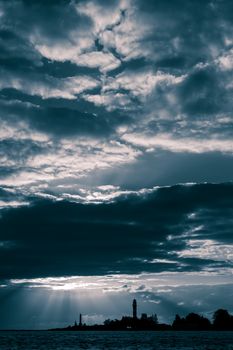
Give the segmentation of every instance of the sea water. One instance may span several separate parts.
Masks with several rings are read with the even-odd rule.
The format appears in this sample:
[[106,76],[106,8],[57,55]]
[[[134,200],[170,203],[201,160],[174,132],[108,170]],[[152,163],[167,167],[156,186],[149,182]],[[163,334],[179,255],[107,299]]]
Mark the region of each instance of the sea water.
[[97,350],[114,350],[118,349],[131,350],[135,349],[140,350],[217,350],[233,350],[233,332],[176,332],[172,331],[154,332],[120,332],[94,331],[60,332],[38,331],[0,331],[0,350],[76,350],[80,349]]

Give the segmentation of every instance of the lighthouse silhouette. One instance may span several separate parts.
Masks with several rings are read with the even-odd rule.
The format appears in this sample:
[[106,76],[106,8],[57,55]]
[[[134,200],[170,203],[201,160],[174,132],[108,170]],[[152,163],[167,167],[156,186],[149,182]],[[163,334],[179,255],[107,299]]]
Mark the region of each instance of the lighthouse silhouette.
[[137,319],[137,303],[136,299],[133,299],[132,308],[133,306],[133,319]]

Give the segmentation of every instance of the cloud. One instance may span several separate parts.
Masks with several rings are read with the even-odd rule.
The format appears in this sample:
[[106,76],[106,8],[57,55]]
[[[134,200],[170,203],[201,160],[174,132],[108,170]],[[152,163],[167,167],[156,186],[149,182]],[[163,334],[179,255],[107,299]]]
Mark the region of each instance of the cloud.
[[180,253],[181,258],[182,257],[199,257],[203,259],[213,259],[217,261],[232,262],[233,264],[233,249],[232,245],[222,244],[217,244],[215,241],[211,240],[196,240],[195,239],[187,241],[188,249]]
[[[4,201],[0,200],[0,209],[10,208],[14,208],[15,206],[15,208],[20,207],[25,205],[29,205],[29,202],[12,201]],[[3,245],[5,244],[4,242]]]
[[70,61],[77,64],[79,66],[83,66],[93,68],[99,68],[101,72],[105,73],[114,69],[118,68],[121,63],[117,58],[110,53],[97,51],[93,51],[77,55],[77,51],[72,48],[68,48],[56,47],[51,50],[48,46],[37,46],[37,50],[46,58],[62,62],[66,61]]
[[197,287],[201,284],[206,287],[231,284],[230,275],[222,276],[219,274],[214,274],[207,276],[207,274],[200,272],[199,274],[182,272],[162,273],[157,274],[155,273],[144,273],[132,276],[132,275],[123,274],[103,276],[83,276],[57,277],[18,279],[13,279],[8,281],[9,285],[21,285],[27,288],[42,288],[61,291],[64,290],[75,290],[82,291],[89,290],[100,291],[104,290],[104,293],[124,292],[125,290],[130,293],[140,292],[143,295],[148,293],[160,294],[169,293],[173,294],[176,289],[181,289],[185,287]]
[[171,151],[172,152],[179,152],[202,153],[208,152],[219,151],[225,153],[232,153],[233,149],[233,144],[231,140],[211,139],[200,140],[187,138],[175,139],[171,135],[167,134],[159,134],[154,136],[138,134],[129,134],[125,133],[127,134],[123,134],[122,139],[127,142],[133,144],[147,148],[148,151],[152,151],[154,147],[155,148],[159,148]]
[[[94,204],[80,204],[78,196],[74,197],[63,195],[57,196],[58,200],[42,198],[30,195],[30,205],[3,211],[0,221],[1,232],[0,240],[14,242],[14,246],[1,255],[1,262],[5,267],[1,275],[1,279],[14,278],[29,278],[59,276],[125,274],[139,274],[143,271],[151,273],[186,271],[195,272],[201,271],[209,273],[223,270],[227,272],[232,266],[232,261],[221,258],[221,254],[226,253],[226,249],[231,243],[231,236],[229,232],[231,226],[232,210],[232,184],[214,185],[207,184],[199,185],[190,185],[159,188],[134,192],[121,192],[117,189],[101,189],[103,194],[93,193]],[[191,242],[203,242],[203,248],[190,247]],[[208,250],[208,255],[202,256],[201,249]],[[93,200],[87,192],[86,197],[87,202]],[[108,193],[112,190],[115,194],[115,198]],[[202,224],[203,229],[195,230]],[[186,253],[191,248],[190,254]],[[95,201],[100,203],[96,206]],[[51,256],[53,261],[51,265]]]
[[135,72],[125,72],[120,74],[113,78],[108,79],[103,87],[103,92],[116,90],[117,91],[126,90],[134,96],[136,97],[143,98],[148,95],[151,94],[157,85],[162,84],[169,85],[181,83],[185,78],[185,76],[178,77],[159,71],[155,73],[151,72],[142,71],[135,74]]
[[[186,1],[184,5],[178,0],[169,5],[161,1],[151,2],[121,0],[108,3],[104,1],[52,1],[47,4],[41,2],[19,1],[1,2],[0,60],[1,66],[0,101],[1,143],[4,154],[0,170],[2,184],[18,186],[22,183],[30,193],[34,185],[47,182],[48,188],[54,189],[54,183],[65,184],[67,180],[80,185],[80,180],[99,185],[109,183],[122,186],[123,178],[128,189],[187,181],[227,181],[232,179],[231,167],[226,165],[232,153],[232,81],[230,60],[232,51],[231,32],[231,2],[227,1],[215,3]],[[192,170],[188,171],[184,165],[187,161]],[[211,170],[203,166],[203,161],[208,163]],[[222,174],[217,170],[224,166]],[[80,195],[71,191],[68,195]]]
[[[120,165],[134,161],[140,152],[133,148],[122,143],[114,141],[108,143],[90,137],[75,139],[75,138],[59,140],[43,137],[44,133],[26,134],[27,139],[20,139],[24,134],[24,128],[20,129],[17,136],[9,126],[8,132],[14,135],[15,139],[5,137],[1,142],[2,148],[2,166],[8,167],[12,170],[4,176],[4,171],[0,181],[1,184],[16,186],[22,185],[27,186],[28,191],[34,190],[33,183],[38,185],[42,182],[55,181],[71,178],[76,179],[86,175],[97,168],[102,169],[110,168],[117,164]],[[73,118],[77,115],[74,113],[69,117]],[[88,116],[83,115],[84,122]],[[69,128],[73,128],[75,126],[70,124]],[[40,128],[43,130],[43,123]],[[63,128],[62,133],[66,132]],[[71,132],[68,128],[67,133]],[[81,128],[80,120],[78,122]],[[59,109],[58,113],[62,112]]]
[[120,5],[115,1],[112,2],[112,4],[104,4],[105,6],[99,1],[88,1],[86,2],[79,2],[76,6],[77,13],[90,17],[94,24],[94,30],[96,34],[104,30],[109,26],[113,26],[113,27],[119,23],[121,16],[121,10],[125,9],[127,1],[120,1]]
[[115,69],[120,65],[120,61],[110,53],[98,52],[94,52],[94,51],[89,53],[83,54],[77,58],[76,62],[78,65],[82,65],[93,68],[99,68],[104,72],[106,72]]
[[217,63],[218,63],[220,68],[225,71],[231,71],[233,67],[233,50],[231,49],[223,55],[221,56],[217,59]]
[[2,80],[0,85],[0,89],[15,89],[30,95],[36,95],[41,97],[44,99],[53,98],[76,99],[78,95],[82,92],[86,90],[90,90],[95,88],[99,85],[98,81],[90,77],[84,76],[77,76],[59,79],[53,77],[45,76],[44,80],[40,81],[40,77],[36,75],[23,76],[13,76],[5,72],[2,72]]

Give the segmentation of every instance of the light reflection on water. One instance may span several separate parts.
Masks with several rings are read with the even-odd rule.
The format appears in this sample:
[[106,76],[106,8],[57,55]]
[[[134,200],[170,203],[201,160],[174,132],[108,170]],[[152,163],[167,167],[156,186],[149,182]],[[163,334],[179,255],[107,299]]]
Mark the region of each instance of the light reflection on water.
[[192,350],[233,350],[233,332],[176,332],[172,331],[168,332],[99,332],[92,331],[82,332],[60,332],[38,331],[0,331],[0,350],[76,350],[80,349],[97,350],[110,350],[121,349],[130,350],[134,349],[141,350]]

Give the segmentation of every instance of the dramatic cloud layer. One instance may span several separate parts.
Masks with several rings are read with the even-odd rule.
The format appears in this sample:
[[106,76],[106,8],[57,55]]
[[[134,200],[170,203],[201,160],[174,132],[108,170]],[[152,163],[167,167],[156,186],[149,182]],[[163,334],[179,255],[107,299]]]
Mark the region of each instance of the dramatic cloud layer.
[[[160,188],[132,193],[111,192],[109,188],[101,188],[102,200],[115,201],[111,203],[87,204],[80,204],[81,195],[70,196],[66,199],[57,198],[52,201],[48,199],[36,199],[30,207],[26,205],[18,209],[5,209],[0,220],[1,264],[5,268],[1,273],[1,279],[61,276],[116,274],[137,274],[141,272],[182,271],[231,271],[233,253],[231,232],[233,204],[232,200],[233,188],[231,184],[216,185],[204,184],[202,185],[189,185]],[[6,191],[5,205],[17,206],[20,201],[20,196],[17,202],[11,202],[11,196]],[[87,195],[93,201],[101,196],[94,193]]]
[[[23,185],[28,189],[42,183],[51,186],[53,182],[66,183],[68,178],[74,182],[87,175],[95,179],[94,171],[103,169],[98,185],[103,185],[105,173],[113,170],[121,184],[122,166],[126,166],[129,170],[142,160],[146,161],[149,153],[155,155],[145,166],[154,169],[147,177],[149,183],[138,183],[138,188],[160,182],[160,171],[166,178],[170,166],[176,172],[180,165],[176,154],[198,154],[196,159],[197,167],[202,166],[202,155],[215,158],[216,168],[232,155],[232,59],[232,5],[230,1],[173,1],[171,5],[161,1],[132,1],[128,0],[114,1],[65,1],[35,2],[16,0],[9,2],[1,1],[1,26],[0,30],[1,60],[0,106],[1,110],[1,148],[4,155],[1,161],[1,183],[16,186]],[[190,170],[183,179],[180,175],[179,182],[200,180]],[[232,170],[225,166],[221,181],[232,180]],[[216,181],[212,171],[206,172],[205,181]],[[168,183],[176,183],[178,179],[167,179]],[[164,158],[162,164],[157,158]]]
[[[79,278],[83,278],[85,286],[95,283],[90,289],[109,290],[128,301],[134,293],[146,303],[163,304],[162,310],[165,316],[168,307],[177,312],[192,294],[191,289],[181,290],[188,272],[200,285],[196,307],[208,314],[220,296],[225,284],[229,287],[233,261],[232,226],[233,125],[232,121],[233,63],[233,3],[229,0],[149,0],[58,0],[42,1],[18,0],[0,1],[0,277],[0,301],[22,289],[25,293],[37,289],[41,291],[80,290]],[[217,284],[216,294],[209,303],[203,295],[209,288],[201,276],[212,279],[208,282]],[[18,327],[20,320],[14,322],[6,318],[1,324]],[[157,275],[164,277],[164,284],[156,290]],[[42,328],[49,319],[39,321]],[[174,280],[181,289],[177,292]],[[170,293],[169,301],[163,296]],[[177,296],[183,294],[184,302]],[[206,306],[201,308],[201,299]],[[87,299],[81,300],[87,306]]]

